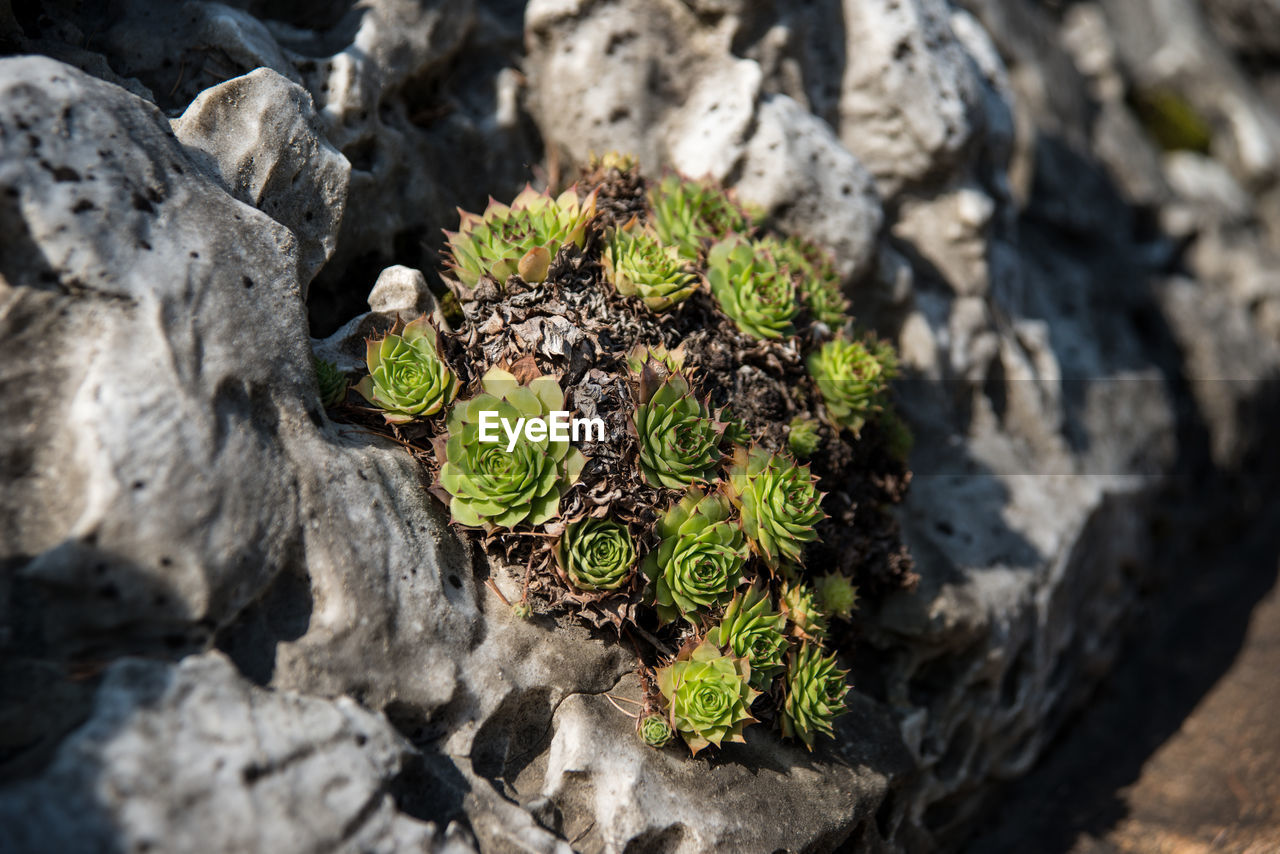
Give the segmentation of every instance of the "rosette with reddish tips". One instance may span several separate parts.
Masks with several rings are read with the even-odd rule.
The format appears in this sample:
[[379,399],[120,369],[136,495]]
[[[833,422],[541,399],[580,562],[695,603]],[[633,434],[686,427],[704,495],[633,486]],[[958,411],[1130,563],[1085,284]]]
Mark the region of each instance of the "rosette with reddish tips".
[[746,449],[739,446],[735,449],[728,475],[728,496],[740,510],[742,527],[757,554],[773,569],[794,567],[802,564],[805,545],[817,539],[816,524],[826,517],[821,506],[822,494],[818,492],[816,479],[808,468],[781,454],[773,454],[758,446]]
[[367,341],[366,358],[369,374],[355,385],[355,391],[383,411],[387,423],[398,424],[438,413],[453,400],[459,390],[459,382],[455,374],[439,357],[437,347],[437,332],[423,316],[408,324],[400,333],[391,332],[382,338]]
[[564,244],[583,246],[588,224],[595,214],[595,192],[581,201],[573,187],[556,198],[527,186],[509,206],[491,200],[482,216],[459,209],[460,225],[457,232],[446,232],[450,258],[448,268],[457,281],[467,287],[474,287],[481,277],[489,274],[501,284],[510,276],[518,274],[529,283],[545,281],[551,262]]
[[724,740],[743,742],[743,727],[756,722],[749,709],[759,692],[750,687],[751,673],[750,665],[745,658],[723,654],[713,643],[705,641],[695,648],[682,650],[674,662],[657,670],[658,688],[666,702],[669,722],[695,755],[709,744],[719,747]]

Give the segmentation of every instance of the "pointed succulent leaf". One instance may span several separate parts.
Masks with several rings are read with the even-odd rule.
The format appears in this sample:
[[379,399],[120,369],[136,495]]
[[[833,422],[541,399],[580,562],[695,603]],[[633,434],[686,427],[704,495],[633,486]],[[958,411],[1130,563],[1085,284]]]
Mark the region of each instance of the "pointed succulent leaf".
[[626,362],[631,373],[638,375],[642,373],[647,365],[652,362],[661,368],[662,374],[659,379],[664,379],[669,374],[681,372],[684,368],[685,354],[683,345],[668,351],[662,344],[651,347],[643,345],[637,345],[626,356]]
[[790,625],[790,633],[795,637],[819,642],[825,637],[827,630],[826,620],[815,602],[812,588],[802,583],[795,583],[784,586],[780,605]]

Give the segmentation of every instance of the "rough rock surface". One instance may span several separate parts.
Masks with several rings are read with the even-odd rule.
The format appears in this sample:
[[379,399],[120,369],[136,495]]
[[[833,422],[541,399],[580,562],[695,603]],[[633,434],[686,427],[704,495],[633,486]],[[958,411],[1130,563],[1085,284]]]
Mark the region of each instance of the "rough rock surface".
[[[1144,533],[1154,488],[1202,450],[1220,468],[1242,467],[1263,435],[1259,407],[1280,367],[1275,114],[1230,52],[1268,49],[1213,41],[1190,3],[1075,3],[1063,14],[990,0],[848,0],[817,3],[533,0],[519,29],[518,5],[499,2],[217,3],[128,0],[116,16],[0,14],[0,39],[10,51],[56,57],[0,60],[0,464],[0,808],[17,850],[42,850],[31,804],[54,811],[66,841],[120,845],[188,834],[209,851],[270,850],[287,838],[300,850],[429,847],[490,851],[937,850],[962,840],[990,782],[1024,772],[1118,654],[1122,625],[1147,574]],[[918,439],[904,524],[922,587],[862,616],[854,701],[835,742],[808,756],[761,733],[712,759],[644,749],[601,694],[636,696],[627,647],[542,618],[521,623],[481,584],[490,571],[453,536],[403,451],[328,420],[316,396],[308,335],[343,327],[315,349],[353,369],[369,330],[407,312],[428,311],[435,228],[451,224],[452,205],[512,193],[545,144],[550,174],[594,150],[634,150],[651,170],[667,166],[724,179],[787,227],[835,249],[860,318],[897,342],[910,373],[899,390]],[[1134,84],[1180,86],[1213,123],[1213,156],[1157,151],[1125,101]],[[1180,61],[1170,68],[1140,29],[1155,4]],[[518,578],[491,579],[518,599]],[[226,826],[187,823],[186,809]]]
[[269,69],[263,68],[203,91],[173,124],[174,134],[194,156],[199,151],[208,158],[205,171],[220,175],[230,193],[237,199],[256,207],[290,229],[298,239],[299,279],[304,289],[333,254],[345,204],[351,165],[325,138],[308,92]]
[[[332,701],[264,690],[244,680],[226,658],[217,652],[188,657],[178,664],[124,658],[111,665],[98,688],[91,721],[61,743],[56,756],[40,779],[15,785],[0,802],[0,846],[9,851],[110,849],[144,850],[324,852],[333,850],[466,852],[474,850],[466,831],[455,823],[446,833],[398,812],[388,784],[410,760],[413,749],[385,720],[345,697]],[[276,816],[276,821],[230,820],[254,815]]]

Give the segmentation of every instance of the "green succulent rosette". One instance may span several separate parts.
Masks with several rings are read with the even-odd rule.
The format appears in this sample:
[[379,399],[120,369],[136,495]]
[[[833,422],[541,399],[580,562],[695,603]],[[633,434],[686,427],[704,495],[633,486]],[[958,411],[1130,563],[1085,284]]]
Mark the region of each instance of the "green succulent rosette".
[[437,442],[437,457],[442,461],[438,483],[451,496],[450,507],[453,520],[459,524],[490,529],[494,527],[511,528],[523,523],[535,527],[558,515],[560,498],[577,480],[587,459],[567,441],[531,440],[522,430],[510,452],[503,429],[497,428],[498,441],[481,441],[481,413],[489,412],[515,426],[521,418],[546,418],[550,412],[565,410],[564,395],[555,379],[540,376],[523,387],[511,373],[494,367],[482,377],[483,394],[455,405],[449,414],[447,439]]
[[780,339],[794,334],[793,320],[799,311],[795,281],[785,269],[779,267],[767,249],[733,236],[713,246],[708,255],[708,282],[720,308],[744,334],[759,339]]
[[807,459],[813,456],[819,445],[821,437],[819,430],[819,424],[816,420],[802,416],[798,416],[789,423],[788,436],[788,449],[798,458]]
[[836,332],[843,327],[848,319],[849,303],[843,294],[841,278],[836,270],[831,255],[810,242],[792,236],[781,240],[769,237],[762,239],[759,244],[770,252],[778,266],[785,268],[796,280],[800,298],[813,317]]
[[659,547],[645,558],[641,568],[652,586],[652,597],[660,619],[664,622],[727,602],[742,580],[742,569],[748,555],[745,539],[739,526],[731,519],[732,507],[728,499],[720,493],[706,494],[698,487],[691,487],[680,501],[672,506],[657,523],[656,532],[660,540]]
[[790,634],[799,638],[819,642],[826,636],[828,627],[826,619],[816,603],[812,588],[802,583],[793,583],[784,586],[780,601],[782,610],[790,625]]
[[722,458],[720,450],[720,432],[707,407],[693,396],[684,377],[674,373],[643,403],[637,407],[633,420],[639,442],[639,466],[645,481],[656,487],[681,489],[695,482],[708,480],[714,477]]
[[614,590],[625,583],[636,563],[636,551],[632,538],[625,525],[606,519],[583,519],[569,524],[557,544],[555,553],[561,567],[573,585],[580,590],[593,592]]
[[750,665],[746,659],[723,654],[714,644],[705,641],[692,650],[683,649],[674,662],[657,670],[658,687],[667,704],[669,721],[672,727],[684,740],[694,755],[710,744],[719,747],[724,740],[742,742],[744,727],[757,721],[750,713],[750,705],[760,693],[750,687]]
[[395,425],[438,413],[455,398],[460,387],[455,374],[438,356],[436,331],[424,315],[406,326],[399,334],[393,332],[380,339],[366,341],[366,359],[369,375],[361,379],[353,389],[382,411],[386,421]]
[[648,745],[657,749],[665,747],[674,737],[674,732],[669,721],[661,715],[653,714],[642,718],[639,722],[639,733],[642,740]]
[[855,435],[859,434],[869,416],[882,409],[889,382],[896,374],[896,359],[889,345],[874,343],[870,348],[860,341],[837,338],[824,344],[821,349],[811,354],[807,360],[808,370],[821,392],[828,419],[836,426],[849,428]]
[[474,287],[482,276],[490,275],[500,283],[516,273],[530,283],[544,282],[551,262],[564,244],[584,245],[587,225],[595,214],[595,193],[580,201],[575,189],[571,188],[556,198],[527,186],[509,206],[491,200],[483,215],[461,212],[458,232],[446,232],[450,258],[448,265],[454,278],[466,287]]
[[821,507],[822,494],[818,492],[815,478],[806,466],[800,466],[785,456],[773,454],[757,446],[750,449],[736,447],[728,475],[728,495],[740,511],[742,527],[758,555],[773,569],[801,565],[805,546],[817,539],[816,524],[826,516]]
[[313,362],[317,379],[317,384],[322,404],[327,408],[337,406],[345,401],[349,385],[348,377],[333,362],[313,356]]
[[681,257],[676,247],[663,245],[653,233],[632,228],[615,229],[603,252],[602,263],[607,276],[621,295],[640,298],[647,308],[655,312],[662,312],[684,301],[696,291],[700,283],[698,273],[688,260]]
[[807,748],[812,751],[817,734],[834,737],[832,722],[847,711],[845,698],[851,688],[846,682],[847,672],[837,669],[834,654],[824,656],[819,645],[804,642],[792,655],[787,668],[785,697],[782,711],[781,724],[784,737],[799,739]]
[[839,573],[830,573],[817,578],[814,583],[814,600],[816,605],[825,615],[846,619],[850,618],[858,603],[858,587],[851,582],[849,578]]
[[731,651],[734,656],[748,659],[751,666],[751,685],[765,691],[777,675],[785,669],[785,657],[789,644],[785,635],[786,617],[773,608],[767,590],[755,585],[744,593],[737,594],[727,607],[720,623],[708,633],[707,640],[719,647]]
[[662,245],[675,247],[685,260],[695,261],[701,256],[704,246],[729,234],[746,231],[749,224],[743,213],[723,190],[706,183],[684,179],[676,175],[668,175],[649,192],[650,211],[649,222]]

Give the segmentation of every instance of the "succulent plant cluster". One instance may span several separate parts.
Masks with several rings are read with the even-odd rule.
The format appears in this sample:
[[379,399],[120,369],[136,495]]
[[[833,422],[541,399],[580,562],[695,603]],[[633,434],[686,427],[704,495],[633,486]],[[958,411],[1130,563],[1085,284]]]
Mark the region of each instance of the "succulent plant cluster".
[[[439,331],[426,317],[367,343],[367,375],[354,387],[402,437],[430,436],[432,454],[422,453],[456,525],[483,531],[484,543],[521,556],[528,573],[518,615],[530,615],[529,577],[550,602],[607,608],[620,628],[630,621],[655,641],[644,677],[649,688],[636,726],[640,739],[657,748],[679,738],[693,752],[737,740],[758,715],[810,750],[843,711],[848,684],[836,665],[833,620],[851,620],[859,591],[847,573],[813,565],[829,497],[819,487],[820,449],[854,441],[867,422],[888,411],[888,383],[895,371],[891,349],[854,334],[832,258],[798,237],[761,235],[748,214],[720,187],[671,175],[631,198],[617,196],[633,183],[645,187],[633,160],[610,155],[594,165],[620,183],[598,197],[615,208],[597,218],[597,191],[554,196],[526,189],[508,206],[493,201],[482,215],[462,213],[459,231],[448,234],[449,268],[464,327]],[[506,334],[491,309],[465,307],[525,294],[549,277],[541,296],[594,287],[594,303],[628,314],[628,322],[602,329],[591,344],[602,352],[583,369],[560,366],[557,376],[542,373],[551,358],[520,334]],[[544,418],[582,402],[583,390],[620,387],[623,405],[611,436],[626,450],[613,455],[544,434],[512,434],[511,441],[481,441],[483,412],[510,423]],[[709,340],[756,352],[760,365],[792,364],[785,419],[773,426],[752,413],[753,400],[724,397],[737,369],[720,369],[718,385],[705,381]],[[317,362],[317,376],[327,403],[346,393],[346,377]],[[583,251],[553,268],[552,260],[569,243]],[[523,286],[476,288],[482,280],[501,286],[515,275]],[[490,345],[472,346],[484,326]],[[695,334],[673,323],[701,323]],[[534,299],[524,295],[518,321]]]
[[846,323],[849,304],[842,292],[841,279],[829,254],[793,235],[782,239],[766,237],[759,244],[774,258],[777,265],[787,270],[796,280],[801,301],[816,320],[824,324],[832,331],[839,331]]
[[658,670],[659,689],[668,706],[671,728],[683,738],[693,754],[710,745],[720,746],[724,740],[743,742],[743,727],[756,721],[749,709],[760,692],[750,687],[751,667],[747,659],[724,653],[716,644],[705,640],[691,650],[682,650],[673,663]]
[[639,442],[639,467],[644,479],[652,485],[681,490],[688,485],[713,479],[720,462],[720,432],[706,405],[694,397],[685,378],[677,373],[669,376],[651,397],[637,407],[633,418]]
[[662,244],[676,247],[680,255],[690,261],[696,261],[704,254],[709,244],[726,236],[747,231],[747,216],[724,191],[708,183],[688,180],[676,175],[668,175],[649,192],[650,220],[653,229]]
[[503,284],[509,276],[517,274],[530,283],[543,281],[560,247],[566,244],[583,246],[587,226],[595,213],[595,198],[592,194],[581,200],[573,188],[554,198],[526,187],[509,206],[492,200],[482,215],[462,212],[458,231],[446,233],[450,254],[450,271],[456,280],[466,286],[473,286],[487,274]]
[[602,254],[602,262],[607,276],[621,294],[640,298],[648,309],[657,312],[664,311],[684,301],[696,291],[700,282],[698,274],[689,262],[681,257],[676,247],[662,244],[654,233],[633,228],[619,228],[614,231]]
[[609,520],[587,518],[569,524],[556,546],[557,559],[572,585],[582,591],[605,591],[617,589],[627,581],[636,563],[636,553],[633,540],[625,525]]

